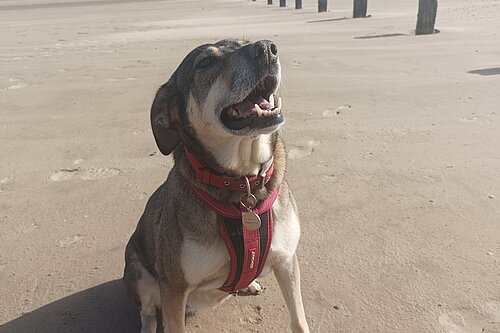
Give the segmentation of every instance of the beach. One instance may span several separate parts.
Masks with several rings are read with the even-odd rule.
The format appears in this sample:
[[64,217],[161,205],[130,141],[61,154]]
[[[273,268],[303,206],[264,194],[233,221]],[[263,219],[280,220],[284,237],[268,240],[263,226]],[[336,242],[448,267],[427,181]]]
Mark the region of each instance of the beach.
[[[282,133],[288,152],[287,178],[298,202],[302,232],[299,250],[304,304],[311,332],[500,333],[500,93],[500,1],[441,0],[435,24],[439,34],[414,36],[418,1],[368,0],[368,18],[352,19],[352,0],[330,1],[327,13],[317,13],[317,1],[303,1],[303,9],[295,11],[291,0],[286,8],[266,5],[266,1],[224,0],[205,1],[179,0],[137,1],[133,0],[11,1],[0,1],[0,297],[0,333],[140,332],[139,311],[126,295],[122,282],[125,246],[151,194],[165,181],[173,161],[157,150],[150,127],[149,111],[157,88],[167,80],[186,54],[199,45],[229,38],[273,40],[278,46],[283,75],[281,91],[285,123]],[[257,297],[233,297],[218,308],[205,310],[187,318],[187,332],[289,332],[289,315],[273,274],[259,280],[266,290]]]

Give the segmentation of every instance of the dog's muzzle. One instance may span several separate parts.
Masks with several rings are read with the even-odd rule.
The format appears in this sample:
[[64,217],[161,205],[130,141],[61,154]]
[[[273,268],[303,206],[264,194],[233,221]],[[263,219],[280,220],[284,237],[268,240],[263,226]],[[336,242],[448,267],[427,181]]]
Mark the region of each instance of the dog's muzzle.
[[280,75],[278,52],[276,45],[270,41],[260,41],[247,45],[240,50],[248,63],[252,64],[255,69],[256,82],[247,95],[241,100],[224,108],[221,115],[221,122],[230,130],[256,129],[277,128],[284,120],[281,110],[282,106],[281,97],[276,96],[276,91],[279,85]]

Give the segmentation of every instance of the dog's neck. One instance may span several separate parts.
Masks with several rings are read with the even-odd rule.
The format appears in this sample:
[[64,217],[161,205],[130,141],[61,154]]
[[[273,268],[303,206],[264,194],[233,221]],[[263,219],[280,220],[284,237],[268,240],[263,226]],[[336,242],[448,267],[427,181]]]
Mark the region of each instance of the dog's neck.
[[265,172],[270,178],[263,189],[259,185],[257,191],[251,192],[260,200],[264,200],[270,192],[278,188],[283,181],[286,168],[286,154],[283,143],[280,139],[276,132],[271,135],[253,139],[247,138],[239,138],[239,140],[230,140],[226,139],[218,142],[212,137],[210,141],[201,142],[183,133],[183,144],[177,146],[174,152],[175,166],[186,179],[221,202],[230,203],[238,203],[241,196],[241,189],[228,191],[217,186],[211,186],[198,180],[197,166],[189,158],[186,153],[190,152],[199,163],[208,167],[212,173],[229,178],[246,177],[258,175],[260,170],[266,168],[266,162],[273,158],[273,169],[272,173]]
[[206,148],[215,159],[218,165],[229,173],[241,176],[250,176],[258,174],[263,164],[270,160],[273,154],[272,134],[267,135],[260,135],[254,138],[248,137],[237,137],[237,136],[221,138],[220,140],[213,140],[205,143]]

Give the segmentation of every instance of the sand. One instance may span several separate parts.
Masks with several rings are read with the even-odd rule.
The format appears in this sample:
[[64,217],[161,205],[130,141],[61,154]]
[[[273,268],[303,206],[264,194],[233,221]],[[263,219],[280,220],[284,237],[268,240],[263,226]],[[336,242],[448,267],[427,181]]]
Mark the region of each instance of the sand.
[[[121,281],[124,248],[149,196],[165,178],[173,161],[157,152],[149,125],[149,110],[156,88],[165,82],[187,52],[200,44],[229,37],[274,40],[279,47],[284,75],[283,100],[287,124],[283,132],[289,151],[288,177],[301,209],[302,237],[298,253],[302,271],[304,304],[312,332],[388,332],[499,333],[500,329],[500,35],[500,1],[440,0],[436,35],[413,37],[418,1],[382,0],[369,2],[370,18],[351,20],[351,0],[330,1],[329,13],[316,14],[316,1],[304,0],[304,9],[269,7],[264,0],[165,1],[15,1],[1,0],[0,11],[0,333],[139,332],[139,317],[135,306],[126,298]],[[234,297],[220,308],[203,311],[187,319],[188,332],[288,332],[288,314],[274,278],[270,275],[261,281],[267,290],[259,297]]]

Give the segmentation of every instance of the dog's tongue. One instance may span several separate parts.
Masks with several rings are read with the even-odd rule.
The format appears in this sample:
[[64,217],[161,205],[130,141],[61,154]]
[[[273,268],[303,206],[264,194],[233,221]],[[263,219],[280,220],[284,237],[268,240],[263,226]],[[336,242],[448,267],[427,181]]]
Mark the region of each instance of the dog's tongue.
[[238,111],[239,116],[244,117],[246,117],[257,113],[257,110],[255,108],[255,104],[259,105],[259,107],[263,110],[271,110],[273,107],[267,100],[261,97],[259,97],[254,101],[246,100],[240,103],[233,105],[233,108]]
[[274,106],[270,104],[267,100],[261,97],[259,97],[255,102],[255,104],[258,104],[261,109],[264,110],[271,110]]

